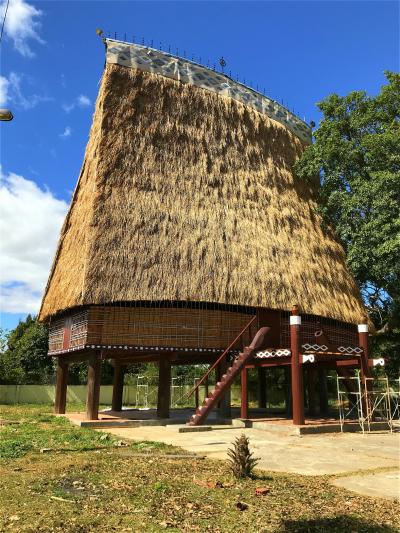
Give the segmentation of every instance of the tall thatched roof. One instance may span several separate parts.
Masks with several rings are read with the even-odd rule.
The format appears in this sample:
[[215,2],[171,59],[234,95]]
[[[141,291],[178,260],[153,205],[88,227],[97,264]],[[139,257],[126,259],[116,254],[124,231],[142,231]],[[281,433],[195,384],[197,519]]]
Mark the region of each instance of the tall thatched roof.
[[[260,110],[233,93],[228,95],[193,82],[189,75],[186,80],[134,64],[123,65],[125,60],[112,54],[108,42],[109,53],[97,101],[93,123],[82,169],[64,225],[40,312],[41,319],[67,308],[79,305],[142,300],[182,300],[246,305],[288,310],[297,302],[304,312],[357,323],[365,314],[357,286],[346,267],[344,251],[331,233],[323,231],[312,194],[307,186],[294,180],[291,167],[304,148],[306,140],[290,117],[285,121],[265,107]],[[169,72],[179,72],[175,65]]]

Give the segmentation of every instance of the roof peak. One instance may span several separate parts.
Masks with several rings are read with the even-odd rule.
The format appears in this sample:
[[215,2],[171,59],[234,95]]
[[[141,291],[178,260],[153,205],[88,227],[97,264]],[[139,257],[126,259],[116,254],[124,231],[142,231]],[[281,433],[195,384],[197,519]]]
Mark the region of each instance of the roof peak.
[[106,48],[106,62],[132,68],[136,68],[157,74],[183,82],[188,83],[219,94],[230,97],[243,103],[266,115],[287,127],[306,144],[310,144],[312,137],[312,127],[284,106],[275,100],[221,72],[189,59],[142,44],[133,43],[109,38],[103,38]]

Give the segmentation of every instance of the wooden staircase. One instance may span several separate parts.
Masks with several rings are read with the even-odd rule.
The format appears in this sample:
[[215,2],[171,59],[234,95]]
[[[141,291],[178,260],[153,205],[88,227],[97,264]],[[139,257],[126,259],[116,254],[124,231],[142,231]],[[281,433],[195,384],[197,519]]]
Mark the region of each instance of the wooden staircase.
[[[217,383],[215,388],[205,399],[202,405],[198,407],[188,422],[188,426],[194,426],[201,425],[205,420],[213,408],[223,397],[231,385],[234,379],[241,371],[243,367],[263,345],[270,328],[264,326],[256,334],[250,346],[244,347],[242,351],[225,373]],[[236,345],[238,341],[242,340],[244,335],[249,334],[251,327],[255,321],[256,317],[254,316],[244,329],[228,347],[190,392],[189,396],[203,383],[210,373],[223,359],[230,350]]]

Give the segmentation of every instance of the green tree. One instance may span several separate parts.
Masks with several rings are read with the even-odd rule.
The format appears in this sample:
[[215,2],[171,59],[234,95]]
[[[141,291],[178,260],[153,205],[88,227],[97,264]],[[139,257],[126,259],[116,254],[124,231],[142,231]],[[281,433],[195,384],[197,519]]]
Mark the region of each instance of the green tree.
[[54,374],[54,367],[52,359],[47,355],[48,349],[48,327],[38,322],[35,317],[28,315],[24,321],[20,321],[16,328],[10,332],[7,336],[6,342],[0,355],[0,380],[4,383],[45,383],[50,382]]
[[313,181],[317,175],[321,178],[317,194],[321,213],[326,224],[334,227],[347,253],[348,264],[360,286],[365,302],[379,334],[373,339],[373,346],[376,354],[387,356],[390,360],[388,370],[394,375],[398,375],[400,363],[400,140],[400,73],[385,72],[387,83],[375,97],[368,96],[364,91],[354,91],[343,97],[333,94],[317,104],[324,117],[314,134],[315,142],[307,148],[295,167],[298,178]]

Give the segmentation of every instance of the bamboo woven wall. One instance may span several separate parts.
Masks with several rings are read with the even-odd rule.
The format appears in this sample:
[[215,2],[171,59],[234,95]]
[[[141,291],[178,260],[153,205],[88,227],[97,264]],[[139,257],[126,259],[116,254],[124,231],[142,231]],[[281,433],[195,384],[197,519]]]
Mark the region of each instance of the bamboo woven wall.
[[[196,309],[161,307],[134,307],[129,306],[101,306],[91,307],[85,311],[72,312],[71,341],[69,348],[75,348],[79,345],[145,346],[211,349],[225,349],[250,320],[251,315],[247,313],[228,311],[217,309]],[[50,352],[63,349],[63,329],[67,323],[68,314],[50,323]]]

